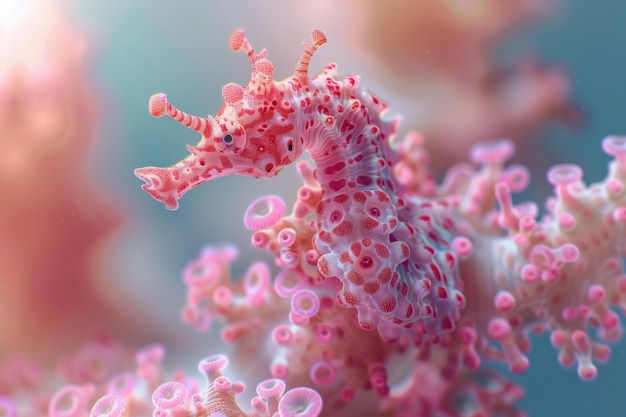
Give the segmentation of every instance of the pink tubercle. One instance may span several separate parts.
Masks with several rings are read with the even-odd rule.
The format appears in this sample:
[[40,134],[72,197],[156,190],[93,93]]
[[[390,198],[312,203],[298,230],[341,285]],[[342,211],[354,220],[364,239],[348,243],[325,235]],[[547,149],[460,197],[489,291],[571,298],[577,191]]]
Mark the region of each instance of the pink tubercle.
[[251,237],[251,242],[254,247],[258,249],[260,249],[266,247],[269,243],[269,238],[267,234],[265,232],[261,231],[256,231],[258,232],[253,233]]
[[319,324],[315,327],[314,332],[315,336],[318,342],[323,343],[328,343],[332,341],[335,337],[335,332],[332,327],[325,324]]
[[197,331],[202,332],[207,331],[211,327],[212,321],[212,315],[210,311],[205,309],[188,306],[182,308],[181,317],[182,321],[193,326]]
[[90,417],[120,417],[123,415],[126,408],[126,401],[122,395],[113,393],[104,396],[97,400],[93,406],[90,412]]
[[137,382],[133,374],[128,372],[123,373],[112,377],[107,386],[107,392],[110,394],[118,394],[124,396],[124,397],[130,395],[133,391],[135,387]]
[[200,259],[193,262],[186,267],[183,272],[183,282],[190,287],[201,288],[205,288],[209,287],[219,279],[219,263],[212,261],[207,261]]
[[278,325],[274,330],[272,334],[273,335],[273,339],[276,344],[280,346],[286,346],[290,345],[293,339],[293,334],[289,326],[285,325]]
[[152,402],[158,409],[169,410],[182,406],[186,399],[188,392],[186,387],[183,383],[175,381],[169,381],[171,382],[166,382],[158,386],[153,393],[152,398]]
[[497,293],[494,299],[494,305],[498,310],[502,312],[506,312],[512,310],[515,306],[515,298],[511,292],[501,290]]
[[466,259],[471,255],[473,246],[471,242],[468,238],[462,237],[457,237],[453,239],[451,246],[453,250],[457,255],[460,259]]
[[494,318],[489,321],[487,330],[489,337],[499,342],[507,354],[510,368],[512,372],[519,373],[523,372],[528,368],[529,364],[528,358],[522,354],[516,343],[510,324],[505,320],[501,318]]
[[273,363],[270,368],[270,372],[274,378],[284,379],[289,376],[289,370],[288,366],[282,363]]
[[314,316],[318,312],[319,308],[319,299],[317,295],[312,291],[307,289],[301,289],[294,293],[291,299],[291,306],[292,312],[301,317],[309,318]]
[[521,277],[525,282],[530,283],[537,281],[539,279],[540,273],[539,269],[536,265],[532,264],[527,264],[522,267],[521,273]]
[[75,385],[67,385],[56,392],[51,399],[48,408],[48,415],[51,417],[82,417],[85,411],[88,400],[90,396],[90,390],[84,387]]
[[289,298],[298,291],[304,287],[303,277],[301,276],[299,272],[291,269],[283,269],[276,277],[274,283],[274,288],[277,294],[281,297],[285,298]]
[[325,360],[317,361],[311,366],[309,375],[313,382],[319,386],[323,387],[331,385],[336,381],[337,375],[337,369],[329,362]]
[[298,266],[298,264],[299,258],[297,253],[293,251],[287,251],[281,251],[280,256],[280,260],[284,268],[294,268]]
[[252,300],[263,298],[271,286],[270,270],[266,263],[262,262],[255,262],[248,270],[245,275],[243,281],[244,289],[247,297]]
[[614,135],[605,137],[602,141],[602,148],[604,152],[616,158],[620,164],[623,164],[626,159],[626,136],[619,136]]
[[165,353],[163,346],[159,344],[152,344],[138,351],[135,356],[135,359],[137,363],[137,375],[143,379],[150,379],[154,377],[163,360]]
[[621,207],[617,207],[614,211],[613,216],[615,220],[621,223],[626,223],[626,206],[619,206]]
[[583,176],[583,172],[581,168],[577,165],[571,164],[560,164],[552,167],[548,170],[547,174],[547,178],[550,184],[557,186],[564,186],[572,184],[577,183],[582,180]]
[[282,396],[285,391],[286,387],[285,383],[280,379],[268,379],[258,384],[256,390],[257,394],[262,398],[267,399]]
[[354,389],[347,387],[346,387],[341,390],[339,395],[341,400],[347,403],[349,403],[353,401],[355,394],[355,393]]
[[227,308],[231,305],[233,298],[232,290],[226,286],[220,286],[216,288],[212,295],[212,298],[216,305],[222,308]]
[[310,266],[317,265],[317,263],[319,258],[319,254],[316,250],[312,249],[307,251],[306,250],[305,257],[307,264],[312,265]]
[[198,367],[199,371],[210,376],[215,375],[219,375],[228,365],[229,361],[227,356],[222,354],[217,354],[206,357],[199,362]]
[[597,369],[592,361],[592,343],[587,334],[581,330],[575,330],[571,336],[572,343],[577,353],[577,358],[579,362],[578,370],[578,374],[581,379],[589,380],[597,378]]
[[275,195],[267,195],[256,200],[249,206],[244,215],[244,224],[248,229],[257,231],[263,229],[269,228],[278,222],[286,214],[286,206],[283,200],[279,197]]
[[225,392],[229,392],[230,391],[232,387],[232,383],[229,378],[222,376],[218,376],[213,382],[213,386],[219,391]]
[[503,139],[495,142],[475,145],[470,149],[470,160],[475,163],[490,165],[494,164],[498,165],[501,164],[513,156],[515,149],[513,142],[507,139]]
[[320,415],[323,403],[320,395],[315,390],[305,387],[298,387],[288,391],[280,400],[278,408],[280,417],[316,417]]
[[506,169],[502,176],[501,180],[507,183],[507,184],[513,192],[520,192],[526,189],[530,182],[530,174],[528,170],[525,166],[519,165],[512,165]]
[[387,385],[387,371],[385,367],[382,363],[375,363],[370,365],[368,370],[370,382],[374,388],[378,388],[383,387]]
[[283,228],[278,234],[277,238],[280,245],[284,247],[289,247],[293,245],[296,241],[296,233],[294,229],[290,228]]
[[557,222],[560,228],[567,231],[573,229],[576,225],[576,221],[575,216],[570,213],[566,212],[561,212],[558,216]]
[[587,294],[589,301],[597,303],[602,302],[604,301],[606,294],[605,288],[601,286],[596,284],[589,287]]

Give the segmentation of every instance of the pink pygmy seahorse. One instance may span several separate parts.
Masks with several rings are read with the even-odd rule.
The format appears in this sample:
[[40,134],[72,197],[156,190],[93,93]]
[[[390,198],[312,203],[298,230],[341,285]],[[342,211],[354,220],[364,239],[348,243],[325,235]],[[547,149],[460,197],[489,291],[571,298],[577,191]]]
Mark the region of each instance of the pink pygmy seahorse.
[[186,191],[206,181],[229,175],[245,175],[257,178],[273,177],[307,151],[316,165],[315,175],[323,191],[322,200],[317,207],[315,247],[319,253],[318,268],[323,277],[338,277],[344,285],[336,298],[343,306],[358,308],[358,325],[366,329],[377,329],[385,341],[394,341],[407,333],[418,344],[436,341],[440,335],[452,329],[466,300],[461,293],[453,233],[456,226],[446,212],[448,202],[410,196],[394,176],[393,168],[401,156],[390,144],[399,121],[389,117],[385,103],[361,87],[359,76],[336,76],[336,64],[331,64],[313,78],[308,77],[309,62],[317,48],[326,42],[325,34],[313,29],[311,41],[304,44],[304,50],[291,77],[279,82],[272,79],[273,68],[265,50],[256,52],[239,29],[230,36],[230,47],[235,51],[245,51],[252,65],[251,81],[244,87],[232,82],[222,88],[224,104],[214,117],[199,117],[186,114],[169,103],[164,94],[155,94],[149,101],[150,112],[157,117],[167,115],[203,136],[196,146],[188,146],[191,156],[167,168],[148,167],[137,169],[134,173],[146,182],[142,188],[172,211],[178,207],[177,201]]

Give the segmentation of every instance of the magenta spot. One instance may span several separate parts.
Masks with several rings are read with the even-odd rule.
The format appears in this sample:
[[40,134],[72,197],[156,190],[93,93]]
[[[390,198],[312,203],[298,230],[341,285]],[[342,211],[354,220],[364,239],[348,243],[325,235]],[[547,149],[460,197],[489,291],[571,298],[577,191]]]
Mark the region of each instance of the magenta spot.
[[349,120],[345,119],[344,120],[340,129],[341,133],[344,133],[345,131],[354,129],[355,125],[350,122]]
[[324,172],[328,175],[332,175],[338,172],[339,172],[345,168],[345,162],[341,161],[333,165],[325,168]]
[[332,190],[336,192],[339,191],[344,188],[346,184],[346,180],[339,180],[335,181],[331,181],[329,182],[329,186]]
[[356,180],[358,184],[365,185],[370,185],[372,182],[372,178],[368,176],[360,175],[362,176],[358,176]]

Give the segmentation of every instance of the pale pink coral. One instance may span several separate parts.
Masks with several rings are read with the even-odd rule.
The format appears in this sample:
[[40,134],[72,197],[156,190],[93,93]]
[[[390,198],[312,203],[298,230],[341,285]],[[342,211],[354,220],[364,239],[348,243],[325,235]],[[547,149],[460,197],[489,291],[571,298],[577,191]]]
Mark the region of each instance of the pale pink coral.
[[[234,398],[246,389],[242,382],[232,380],[221,374],[228,364],[228,357],[221,354],[208,356],[199,362],[198,369],[205,377],[205,383],[180,371],[172,373],[163,368],[164,351],[160,345],[152,345],[135,351],[120,344],[108,341],[94,341],[79,348],[76,353],[62,360],[57,366],[65,368],[67,363],[76,364],[72,376],[61,372],[56,375],[50,370],[20,356],[7,359],[0,369],[0,410],[6,415],[63,417],[96,416],[173,416],[206,417],[215,416],[242,417],[316,417],[321,413],[322,399],[313,389],[302,387],[286,391],[285,383],[278,379],[266,380],[257,385],[257,394],[252,401],[252,409],[242,408]],[[93,351],[89,362],[85,362],[83,356],[86,350]]]

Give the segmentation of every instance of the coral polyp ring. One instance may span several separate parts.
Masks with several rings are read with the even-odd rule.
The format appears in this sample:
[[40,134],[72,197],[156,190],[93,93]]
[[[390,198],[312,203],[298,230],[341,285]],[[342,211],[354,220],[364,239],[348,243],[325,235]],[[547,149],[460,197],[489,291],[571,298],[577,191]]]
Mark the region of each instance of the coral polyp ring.
[[173,382],[166,382],[157,387],[152,396],[152,403],[158,408],[164,410],[171,410],[183,404],[187,396],[187,388],[182,382],[171,381]]
[[256,200],[249,206],[244,215],[244,225],[250,230],[261,230],[272,226],[278,222],[286,213],[286,206],[284,202],[280,197],[273,195],[269,195],[260,198]]
[[553,185],[565,185],[574,183],[579,181],[582,179],[583,175],[582,169],[578,166],[573,164],[560,164],[552,167],[548,170],[547,177],[548,181]]
[[112,393],[113,394],[108,394],[100,398],[94,405],[90,413],[90,417],[121,417],[126,409],[126,400],[120,394]]

